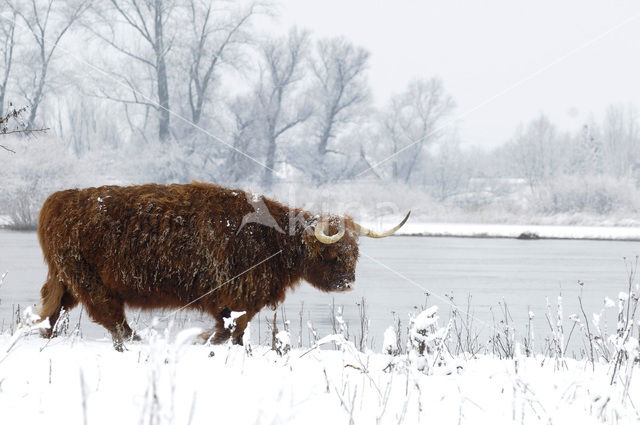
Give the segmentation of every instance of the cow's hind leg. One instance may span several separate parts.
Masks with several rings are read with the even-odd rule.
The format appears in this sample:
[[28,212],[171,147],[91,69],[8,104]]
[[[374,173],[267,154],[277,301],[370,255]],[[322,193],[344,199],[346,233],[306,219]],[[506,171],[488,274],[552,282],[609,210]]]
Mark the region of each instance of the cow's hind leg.
[[77,305],[78,301],[64,286],[56,277],[50,274],[47,280],[41,289],[42,306],[39,312],[39,316],[43,319],[49,318],[49,328],[40,330],[41,336],[48,338],[58,336],[55,327],[63,307],[67,312]]
[[112,335],[114,347],[119,351],[124,351],[124,342],[128,339],[139,340],[127,323],[124,311],[124,303],[122,299],[110,292],[101,284],[92,288],[92,292],[82,299],[87,312],[91,319],[105,327]]

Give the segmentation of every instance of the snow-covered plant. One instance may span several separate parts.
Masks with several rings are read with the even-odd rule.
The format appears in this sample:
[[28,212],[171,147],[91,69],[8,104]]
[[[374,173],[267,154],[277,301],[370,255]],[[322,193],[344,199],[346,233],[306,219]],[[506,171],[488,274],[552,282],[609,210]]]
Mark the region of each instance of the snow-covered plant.
[[633,290],[633,284],[636,269],[634,266],[629,273],[629,280],[627,292],[620,292],[618,296],[618,309],[616,329],[616,333],[609,336],[608,341],[613,353],[614,368],[611,379],[612,384],[615,382],[617,375],[623,367],[627,366],[626,381],[630,380],[632,367],[635,363],[640,362],[640,348],[638,338],[633,336],[635,328],[635,319],[639,301],[639,296],[637,292]]
[[383,343],[383,353],[396,356],[395,355],[399,354],[399,351],[397,342],[396,333],[393,326],[389,326],[384,332]]
[[315,345],[319,339],[317,330],[314,326],[312,322],[310,320],[308,321],[307,322],[307,327],[309,331],[310,335],[310,341],[312,337],[312,345]]
[[41,329],[47,329],[50,327],[49,320],[47,319],[41,321],[40,315],[34,314],[30,305],[22,311],[21,319],[11,337],[5,347],[0,347],[0,363],[2,363],[22,338],[34,332],[37,332]]
[[528,313],[527,331],[524,339],[524,343],[525,355],[528,357],[532,356],[535,352],[535,338],[532,323],[535,317],[534,311],[529,310]]
[[365,351],[367,348],[370,323],[370,320],[367,315],[367,305],[366,301],[364,297],[362,297],[361,301],[357,303],[359,315],[360,329],[360,333],[358,341],[358,347],[360,351]]
[[331,311],[331,321],[334,334],[339,334],[343,335],[346,340],[349,340],[349,328],[347,323],[344,319],[343,314],[343,305],[336,308],[334,303],[332,300]]
[[447,339],[451,325],[450,321],[445,328],[439,327],[438,322],[439,316],[437,315],[438,309],[437,305],[426,309],[416,316],[410,318],[409,331],[407,346],[409,356],[409,360],[417,369],[426,373],[430,370],[430,363],[434,366],[441,366],[445,364],[444,353],[446,340]]
[[499,305],[502,318],[496,323],[494,317],[493,332],[489,342],[490,342],[493,353],[501,358],[513,358],[515,353],[515,330],[509,309],[506,302],[503,300]]
[[156,317],[146,335],[147,346],[142,349],[147,352],[143,363],[147,373],[147,386],[144,396],[142,409],[139,423],[146,425],[170,424],[175,423],[175,398],[178,366],[186,350],[203,330],[199,328],[191,328],[180,331],[172,341],[173,320],[163,329],[159,326],[160,322]]
[[284,329],[280,331],[275,334],[275,350],[278,355],[282,356],[288,353],[291,349],[291,335],[289,329],[289,321],[285,321]]
[[[602,309],[597,313],[592,313],[591,324],[593,327],[593,333],[588,329],[588,336],[593,345],[594,354],[592,357],[593,359],[602,358],[605,362],[609,362],[611,358],[610,346],[607,343],[607,337],[606,316],[605,311],[606,309],[615,307],[615,303],[608,297],[605,296]],[[590,324],[587,320],[586,325]]]
[[547,348],[552,357],[556,362],[556,367],[561,367],[564,357],[565,338],[563,320],[564,322],[564,316],[562,294],[557,297],[555,320],[554,322],[551,308],[551,304],[548,297],[546,299],[546,311],[545,315],[551,331],[551,338],[546,339],[548,346]]
[[69,333],[70,323],[70,319],[69,312],[63,308],[61,311],[58,319],[54,325],[52,335],[57,336],[67,335]]
[[251,356],[252,354],[251,333],[251,323],[247,323],[247,325],[243,334],[242,341],[245,351],[247,355]]

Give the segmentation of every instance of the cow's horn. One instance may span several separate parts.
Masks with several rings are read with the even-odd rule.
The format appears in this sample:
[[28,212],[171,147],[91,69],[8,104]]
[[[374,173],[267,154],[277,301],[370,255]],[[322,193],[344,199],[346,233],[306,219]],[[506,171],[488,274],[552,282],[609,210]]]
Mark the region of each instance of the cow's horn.
[[325,244],[332,244],[338,241],[343,237],[345,233],[345,229],[343,225],[338,233],[329,237],[325,232],[328,227],[328,223],[323,221],[318,221],[315,228],[315,235],[317,239],[321,242]]
[[364,227],[354,222],[353,226],[355,231],[364,236],[375,238],[383,238],[392,235],[404,225],[408,219],[410,215],[411,211],[409,211],[403,220],[397,225],[391,229],[381,233],[378,233]]

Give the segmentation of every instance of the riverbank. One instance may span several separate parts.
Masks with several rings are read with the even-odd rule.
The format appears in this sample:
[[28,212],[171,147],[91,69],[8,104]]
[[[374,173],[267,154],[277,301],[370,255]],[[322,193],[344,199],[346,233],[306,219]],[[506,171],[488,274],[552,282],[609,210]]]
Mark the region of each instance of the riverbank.
[[[411,236],[442,237],[504,238],[535,239],[561,239],[594,240],[640,241],[640,227],[589,226],[547,225],[521,224],[484,224],[462,223],[408,223],[398,231],[396,235]],[[368,227],[377,228],[377,224],[367,223]]]
[[[504,238],[533,240],[540,239],[595,240],[630,241],[640,241],[640,225],[633,220],[618,220],[606,225],[570,224],[560,224],[566,222],[566,216],[553,221],[550,217],[545,218],[546,223],[540,223],[541,220],[535,220],[535,224],[523,224],[507,222],[503,223],[483,223],[461,222],[431,221],[426,220],[422,217],[411,216],[405,225],[395,233],[400,236],[451,237],[478,238]],[[401,215],[385,216],[383,220],[362,220],[361,224],[374,230],[380,230],[390,228],[402,219]]]
[[[640,227],[622,226],[590,226],[523,224],[494,224],[474,223],[412,222],[411,219],[395,234],[399,236],[447,237],[482,238],[512,238],[532,240],[539,239],[597,240],[632,241],[640,241]],[[365,221],[360,224],[372,229],[382,229],[394,225],[392,220],[385,218],[384,223],[380,222]],[[9,222],[0,217],[0,229],[11,230]],[[32,229],[15,229],[19,231],[35,231]]]

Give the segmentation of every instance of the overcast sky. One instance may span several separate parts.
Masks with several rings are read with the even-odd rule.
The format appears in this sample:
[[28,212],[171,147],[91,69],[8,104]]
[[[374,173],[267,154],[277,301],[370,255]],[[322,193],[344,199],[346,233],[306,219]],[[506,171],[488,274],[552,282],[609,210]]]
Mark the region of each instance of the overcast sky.
[[384,105],[392,93],[401,92],[412,78],[439,76],[457,103],[456,115],[461,116],[460,133],[464,142],[493,147],[508,140],[520,122],[527,121],[544,112],[563,129],[577,129],[592,113],[598,120],[610,103],[631,102],[640,108],[640,1],[552,0],[519,1],[515,0],[431,0],[427,1],[407,0],[382,1],[374,0],[280,0],[280,27],[284,30],[293,25],[311,29],[317,37],[343,35],[372,53],[369,75],[377,105]]

